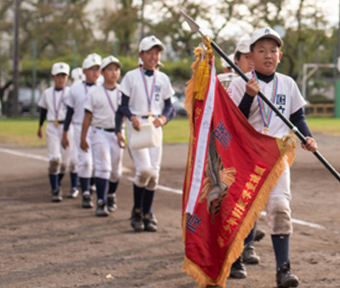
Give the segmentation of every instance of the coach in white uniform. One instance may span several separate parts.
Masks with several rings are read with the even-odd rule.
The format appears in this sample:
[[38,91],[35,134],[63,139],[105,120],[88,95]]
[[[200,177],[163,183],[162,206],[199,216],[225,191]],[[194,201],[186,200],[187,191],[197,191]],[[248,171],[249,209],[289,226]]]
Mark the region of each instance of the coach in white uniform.
[[156,129],[156,132],[161,140],[159,145],[155,147],[135,150],[129,146],[129,150],[135,166],[136,172],[134,180],[134,205],[131,220],[131,225],[135,231],[157,231],[157,222],[152,211],[152,205],[154,193],[158,183],[162,152],[162,127],[166,122],[170,120],[170,115],[172,111],[171,97],[174,93],[168,76],[162,72],[155,70],[160,60],[160,55],[164,47],[160,40],[154,36],[144,37],[139,46],[139,56],[143,62],[143,66],[128,72],[123,79],[120,86],[122,94],[122,103],[117,114],[116,121],[116,131],[119,143],[123,142],[123,136],[120,130],[121,124],[121,116],[124,115],[130,120],[127,123],[127,131],[128,143],[130,143],[132,129],[139,130],[142,123],[152,121]]
[[[107,216],[116,209],[116,191],[122,172],[122,162],[123,150],[119,147],[115,131],[115,115],[119,105],[120,97],[119,85],[116,83],[120,76],[120,72],[121,64],[118,59],[113,56],[110,56],[103,59],[101,68],[104,79],[103,85],[94,87],[89,93],[84,106],[85,112],[81,140],[81,148],[86,152],[89,146],[85,136],[86,134],[90,134],[90,139],[94,157],[95,180],[97,191],[97,203],[96,216]],[[108,182],[110,183],[107,198],[106,191]],[[86,133],[90,125],[92,126],[90,133]]]
[[[64,130],[62,142],[63,147],[68,147],[68,141],[67,133],[70,123],[72,122],[74,126],[74,136],[78,154],[78,174],[82,191],[82,208],[89,208],[93,207],[90,190],[91,179],[93,172],[93,162],[91,148],[90,144],[88,151],[84,152],[80,147],[80,138],[84,114],[84,104],[90,90],[96,85],[96,81],[100,74],[101,56],[94,53],[87,56],[84,60],[82,66],[83,72],[86,77],[85,81],[72,85],[72,86],[65,100],[67,107],[67,114],[64,126]],[[89,136],[88,138],[88,143],[90,143]]]
[[69,138],[69,147],[65,150],[61,145],[61,141],[63,130],[63,124],[65,119],[66,109],[64,102],[65,95],[68,93],[69,87],[65,86],[67,81],[70,69],[68,64],[62,62],[53,64],[51,73],[54,81],[54,85],[46,89],[43,93],[38,104],[41,108],[38,135],[39,139],[43,137],[42,127],[46,117],[48,122],[46,126],[46,137],[49,159],[49,166],[48,170],[50,182],[52,190],[52,202],[58,202],[62,200],[62,195],[59,184],[68,166],[71,174],[71,191],[69,196],[74,198],[78,195],[77,184],[77,176],[76,172],[77,160],[76,158],[70,160],[70,150],[74,147],[73,138],[73,129],[70,125]]

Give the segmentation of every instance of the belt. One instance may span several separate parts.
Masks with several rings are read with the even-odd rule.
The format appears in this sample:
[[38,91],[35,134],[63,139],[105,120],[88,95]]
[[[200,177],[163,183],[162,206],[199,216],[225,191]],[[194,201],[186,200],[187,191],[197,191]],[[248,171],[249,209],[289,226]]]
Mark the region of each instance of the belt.
[[148,119],[149,117],[150,116],[155,117],[153,118],[157,118],[161,115],[143,115],[144,116],[139,116],[143,119]]
[[[65,121],[58,121],[58,124],[64,124]],[[47,121],[50,123],[54,123],[54,121]]]
[[101,130],[108,132],[115,132],[115,128],[107,128],[95,127],[96,129]]

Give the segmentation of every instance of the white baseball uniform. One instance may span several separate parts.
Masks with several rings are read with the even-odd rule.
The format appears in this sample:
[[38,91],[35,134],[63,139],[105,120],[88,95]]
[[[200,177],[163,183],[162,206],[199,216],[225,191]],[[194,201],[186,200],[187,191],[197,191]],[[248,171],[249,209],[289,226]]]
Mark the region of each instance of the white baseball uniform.
[[63,130],[63,125],[66,114],[66,107],[64,102],[65,96],[68,93],[69,87],[65,87],[64,89],[57,91],[53,86],[46,89],[43,93],[38,103],[39,106],[47,110],[47,120],[48,122],[46,126],[46,139],[50,163],[49,174],[54,174],[65,173],[65,170],[69,167],[71,173],[75,173],[77,163],[77,159],[70,159],[70,151],[74,148],[73,129],[71,125],[68,134],[70,144],[69,148],[65,150],[61,145],[61,142]]
[[115,114],[121,101],[121,94],[119,90],[119,85],[116,85],[116,88],[112,90],[107,89],[102,85],[93,87],[89,93],[84,105],[84,108],[92,113],[92,119],[91,124],[92,128],[88,134],[91,142],[93,155],[95,155],[94,160],[95,177],[104,179],[108,179],[112,182],[117,182],[121,176],[122,172],[122,163],[123,149],[120,148],[117,141],[117,137],[115,133]]
[[[290,170],[287,163],[285,170],[279,179],[277,184],[271,192],[267,204],[266,208],[269,226],[273,235],[288,234],[292,233],[292,228],[290,215],[291,213],[289,203],[291,199],[290,180]],[[296,112],[303,107],[306,103],[302,97],[294,80],[288,76],[275,72],[276,84],[274,79],[268,83],[258,79],[261,90],[266,97],[270,99],[280,112],[289,120],[290,115]],[[267,105],[262,102],[260,97],[256,95],[251,106],[248,120],[253,127],[259,132],[266,133],[271,136],[282,138],[289,133],[289,127],[276,115],[274,111],[268,109]],[[229,87],[228,92],[231,97],[238,106],[241,101],[246,91],[246,83],[241,77],[237,77],[231,83]],[[280,223],[274,216],[281,213],[285,219]],[[249,78],[253,78],[253,73],[250,72],[245,75]]]
[[[151,114],[157,117],[161,115],[164,107],[164,100],[169,99],[174,93],[168,76],[162,72],[155,70],[153,76],[145,76],[143,72],[143,68],[137,68],[127,73],[123,79],[120,86],[120,91],[129,98],[129,108],[132,114],[139,118],[142,123],[147,122],[148,115]],[[150,190],[155,190],[158,182],[162,153],[162,141],[163,139],[162,128],[159,126],[156,130],[160,139],[160,145],[156,147],[134,150],[129,147],[136,171],[134,182],[137,187],[145,187]],[[131,136],[131,132],[133,128],[131,121],[127,121],[127,133],[128,143]]]
[[78,176],[82,178],[88,178],[92,177],[93,169],[93,162],[91,146],[91,141],[89,135],[91,131],[90,129],[87,135],[86,140],[89,144],[89,148],[88,152],[83,151],[80,147],[80,143],[82,126],[84,115],[84,104],[88,96],[89,91],[95,87],[95,85],[91,86],[86,85],[85,81],[80,83],[77,83],[71,86],[70,90],[65,99],[65,104],[73,109],[74,113],[72,118],[72,122],[74,127],[74,134],[75,144],[77,148],[78,158]]

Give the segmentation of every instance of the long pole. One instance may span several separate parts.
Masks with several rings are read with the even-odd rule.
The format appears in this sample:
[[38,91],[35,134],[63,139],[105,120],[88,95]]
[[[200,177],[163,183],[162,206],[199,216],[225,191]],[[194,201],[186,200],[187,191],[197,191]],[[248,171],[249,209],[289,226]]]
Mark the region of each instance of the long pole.
[[[276,107],[260,90],[258,94],[261,98],[277,115],[295,134],[302,142],[306,145],[307,141],[303,134],[298,130],[298,128],[291,123]],[[215,42],[211,40],[211,45],[217,52],[240,76],[245,82],[249,81],[248,77],[244,74],[234,62],[230,60],[227,56]],[[320,161],[337,179],[340,183],[340,175],[324,157],[317,151],[313,153]],[[200,30],[198,25],[195,21],[182,11],[180,11],[185,18],[191,28],[194,32],[198,32],[204,37],[206,36]]]
[[18,105],[18,101],[19,79],[19,18],[20,0],[14,0],[14,20],[13,31],[14,36],[13,57],[13,86],[14,84],[12,99],[13,102],[12,109],[11,113],[13,117],[17,117],[19,116]]

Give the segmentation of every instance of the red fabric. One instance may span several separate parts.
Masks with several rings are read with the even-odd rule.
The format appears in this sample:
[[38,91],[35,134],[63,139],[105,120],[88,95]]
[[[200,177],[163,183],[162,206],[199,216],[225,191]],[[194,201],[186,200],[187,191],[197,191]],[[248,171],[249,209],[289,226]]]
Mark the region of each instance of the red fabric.
[[[239,232],[245,218],[255,199],[260,196],[259,192],[264,182],[281,155],[275,138],[256,132],[217,80],[216,85],[214,106],[211,129],[214,133],[214,139],[217,152],[221,159],[219,170],[224,169],[231,172],[228,176],[232,183],[223,194],[227,194],[214,202],[214,211],[209,212],[207,206],[207,198],[198,200],[193,216],[188,214],[185,225],[185,255],[192,262],[198,266],[202,273],[214,281],[220,277],[226,260],[232,251],[231,246]],[[191,175],[189,185],[185,179],[183,191],[183,217],[185,209],[192,179],[192,173],[199,130],[204,107],[204,102],[196,100],[194,104],[195,109],[192,119],[194,126],[194,139],[192,143],[193,155],[188,161],[186,174]],[[244,238],[251,228],[249,224],[243,234]],[[208,176],[206,172],[202,179],[201,194],[203,187],[203,180]],[[201,109],[201,113],[197,113],[197,108]]]

